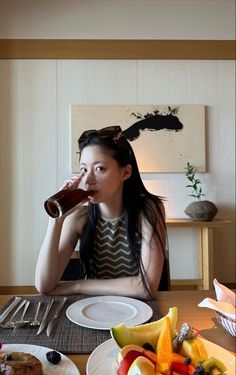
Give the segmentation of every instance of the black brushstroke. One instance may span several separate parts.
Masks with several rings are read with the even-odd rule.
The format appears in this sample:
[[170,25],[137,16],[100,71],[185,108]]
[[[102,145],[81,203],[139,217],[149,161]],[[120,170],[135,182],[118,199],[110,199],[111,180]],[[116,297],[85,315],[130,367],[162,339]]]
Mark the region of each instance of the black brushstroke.
[[[123,131],[126,138],[130,141],[132,141],[136,139],[140,136],[142,132],[146,130],[151,131],[161,131],[159,130],[173,131],[177,132],[183,130],[183,125],[180,121],[179,118],[171,113],[166,115],[154,114],[147,113],[142,119],[136,122],[128,128]],[[141,118],[140,114],[133,114],[137,118]]]

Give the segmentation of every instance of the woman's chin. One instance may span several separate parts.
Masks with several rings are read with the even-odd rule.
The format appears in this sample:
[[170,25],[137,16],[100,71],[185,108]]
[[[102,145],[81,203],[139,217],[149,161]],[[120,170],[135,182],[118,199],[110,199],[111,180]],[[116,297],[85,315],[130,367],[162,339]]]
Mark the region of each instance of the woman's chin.
[[96,193],[90,196],[89,197],[90,202],[94,204],[100,203],[99,202],[96,196]]

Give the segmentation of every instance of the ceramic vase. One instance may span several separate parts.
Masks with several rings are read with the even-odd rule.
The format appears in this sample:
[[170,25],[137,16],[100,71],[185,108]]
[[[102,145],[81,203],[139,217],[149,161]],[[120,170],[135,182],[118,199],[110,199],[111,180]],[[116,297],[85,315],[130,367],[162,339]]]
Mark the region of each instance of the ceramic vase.
[[214,203],[207,200],[202,200],[204,201],[199,200],[191,203],[187,206],[184,212],[188,216],[193,220],[196,221],[212,221],[217,213],[219,211],[218,210]]

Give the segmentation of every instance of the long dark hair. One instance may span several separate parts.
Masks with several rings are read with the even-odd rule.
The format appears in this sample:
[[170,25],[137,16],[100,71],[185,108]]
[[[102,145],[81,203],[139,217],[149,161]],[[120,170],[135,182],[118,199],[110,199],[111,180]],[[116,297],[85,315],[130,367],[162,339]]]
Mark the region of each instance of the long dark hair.
[[[99,130],[92,130],[84,132],[78,140],[80,156],[85,147],[92,145],[96,145],[104,149],[109,152],[111,156],[115,159],[120,167],[123,167],[130,163],[132,167],[132,173],[130,177],[124,181],[123,190],[123,202],[124,206],[125,222],[129,244],[134,262],[138,265],[144,287],[150,293],[145,276],[144,268],[141,259],[141,241],[142,237],[141,228],[141,217],[143,217],[149,222],[153,229],[153,234],[160,244],[164,257],[165,251],[166,241],[160,233],[166,233],[165,220],[161,207],[163,198],[152,194],[148,192],[143,183],[140,175],[135,155],[131,146],[122,132],[121,128],[118,126],[106,128]],[[96,223],[101,214],[98,204],[89,203],[88,208],[88,218],[83,231],[80,241],[80,254],[81,260],[85,269],[86,277],[90,278],[93,261],[93,253]],[[159,225],[160,230],[157,230],[157,216],[160,222]]]

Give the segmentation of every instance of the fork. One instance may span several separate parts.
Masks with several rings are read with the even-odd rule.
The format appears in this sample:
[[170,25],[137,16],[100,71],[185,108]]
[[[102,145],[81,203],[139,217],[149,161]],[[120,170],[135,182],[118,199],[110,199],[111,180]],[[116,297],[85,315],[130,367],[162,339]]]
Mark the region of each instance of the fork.
[[40,325],[40,321],[36,318],[38,318],[38,314],[41,306],[41,301],[39,301],[37,307],[34,319],[30,324],[31,327],[39,326]]
[[4,324],[1,324],[0,326],[3,328],[14,328],[14,324],[13,319],[14,317],[18,312],[25,304],[28,301],[24,300],[23,300],[11,316],[9,320]]
[[23,327],[28,324],[29,324],[29,321],[24,318],[26,312],[30,304],[30,300],[29,302],[28,300],[24,306],[24,309],[22,314],[20,320],[16,320],[14,323],[14,328],[19,328]]

